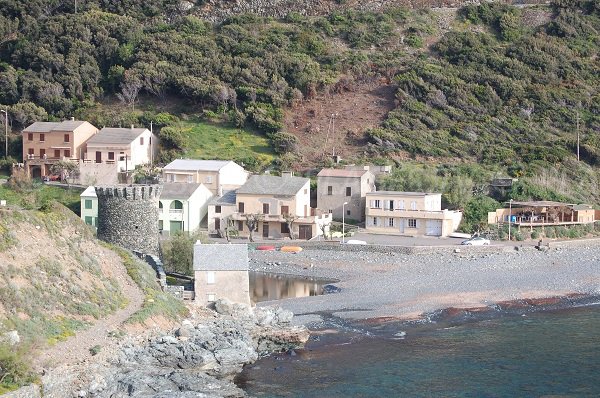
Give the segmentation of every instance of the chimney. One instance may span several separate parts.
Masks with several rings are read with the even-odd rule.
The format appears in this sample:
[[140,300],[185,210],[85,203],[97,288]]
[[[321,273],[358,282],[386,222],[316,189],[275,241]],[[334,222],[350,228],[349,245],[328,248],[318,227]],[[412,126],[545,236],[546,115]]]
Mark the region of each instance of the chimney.
[[134,124],[131,124],[131,130],[135,129],[134,128]]
[[218,188],[217,196],[220,197],[224,196],[223,195],[223,189],[221,185],[219,185]]
[[293,176],[293,172],[291,171],[282,171],[281,174],[282,177],[287,178],[291,177]]
[[71,121],[75,121],[75,117],[71,117]]

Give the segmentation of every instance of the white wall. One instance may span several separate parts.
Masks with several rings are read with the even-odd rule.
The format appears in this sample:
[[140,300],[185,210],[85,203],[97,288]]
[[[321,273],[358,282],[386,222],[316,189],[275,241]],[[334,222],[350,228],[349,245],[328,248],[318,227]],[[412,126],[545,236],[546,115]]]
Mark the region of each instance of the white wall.
[[[153,151],[155,150],[156,146],[156,138],[149,130],[145,130],[142,134],[135,139],[131,144],[131,165],[128,165],[130,170],[134,168],[139,165],[149,164],[154,155]],[[144,144],[140,144],[140,138],[143,138]]]
[[[310,216],[310,181],[307,181],[300,191],[296,195],[296,204],[295,215],[301,217]],[[306,207],[306,213],[305,210],[305,205]]]
[[248,178],[249,173],[242,167],[234,162],[230,162],[220,169],[219,174],[219,182],[221,190],[230,190],[238,188],[245,184]]
[[[97,227],[98,207],[98,201],[96,195],[92,196],[80,196],[81,206],[81,219],[86,223],[86,217],[92,217],[92,225]],[[85,201],[89,199],[92,203],[92,209],[85,209]]]
[[[208,202],[212,196],[212,192],[201,184],[198,189],[187,199],[180,199],[168,198],[161,196],[160,201],[162,208],[159,208],[159,221],[163,221],[163,231],[170,232],[170,221],[183,221],[183,231],[190,232],[194,232],[198,229],[203,218],[207,215],[208,207]],[[183,209],[180,211],[175,211],[171,212],[171,205],[176,199],[183,203]]]

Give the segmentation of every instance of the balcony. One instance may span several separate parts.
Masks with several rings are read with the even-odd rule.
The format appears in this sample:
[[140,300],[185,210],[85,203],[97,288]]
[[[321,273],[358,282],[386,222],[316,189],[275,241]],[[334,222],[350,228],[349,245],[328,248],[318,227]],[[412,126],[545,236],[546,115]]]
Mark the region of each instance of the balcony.
[[183,209],[169,209],[168,212],[168,219],[171,221],[183,221]]
[[452,218],[454,211],[444,210],[436,211],[418,210],[396,209],[367,208],[366,215],[373,217],[396,217],[403,218],[426,219],[436,219],[440,220]]

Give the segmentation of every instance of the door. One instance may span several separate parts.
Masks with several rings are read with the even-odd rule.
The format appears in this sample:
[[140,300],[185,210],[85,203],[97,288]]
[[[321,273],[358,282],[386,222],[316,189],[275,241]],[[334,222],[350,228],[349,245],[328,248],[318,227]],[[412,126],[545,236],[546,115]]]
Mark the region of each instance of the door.
[[183,229],[183,222],[181,221],[170,221],[170,233],[171,235],[176,233],[176,232],[184,230]]
[[42,148],[41,150],[40,148],[40,158],[45,159],[46,157],[46,150]]
[[268,238],[269,236],[269,223],[265,222],[264,221],[262,228],[262,235],[264,238]]
[[312,226],[310,225],[299,225],[299,239],[301,239],[308,240],[312,238]]
[[399,230],[401,234],[404,233],[404,229],[405,219],[401,218],[399,220],[398,218],[399,226]]
[[431,236],[441,236],[442,234],[442,221],[440,220],[427,220],[426,223],[426,235]]
[[215,226],[215,230],[220,230],[221,228],[221,222],[220,218],[215,218],[214,221]]
[[100,151],[96,151],[95,157],[96,157],[95,161],[97,162],[95,163],[101,163],[102,161],[102,153]]

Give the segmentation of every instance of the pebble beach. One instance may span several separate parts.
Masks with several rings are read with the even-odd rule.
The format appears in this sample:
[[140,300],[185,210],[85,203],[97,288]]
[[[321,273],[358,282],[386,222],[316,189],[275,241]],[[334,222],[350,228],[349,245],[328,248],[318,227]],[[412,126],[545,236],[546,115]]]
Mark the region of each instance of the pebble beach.
[[[397,252],[337,251],[308,248],[296,254],[273,251],[250,251],[250,267],[252,271],[272,272],[291,275],[339,280],[333,284],[342,290],[338,293],[280,300],[275,303],[295,314],[295,322],[310,326],[320,324],[324,313],[349,320],[355,320],[375,318],[420,319],[424,314],[449,307],[462,308],[482,307],[505,301],[563,296],[573,294],[600,295],[600,242],[590,241],[550,248],[544,251],[539,251],[533,248],[479,252],[474,250],[456,252],[456,247],[410,255]],[[258,305],[271,305],[275,302],[263,302]]]

